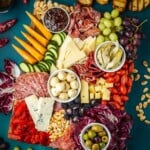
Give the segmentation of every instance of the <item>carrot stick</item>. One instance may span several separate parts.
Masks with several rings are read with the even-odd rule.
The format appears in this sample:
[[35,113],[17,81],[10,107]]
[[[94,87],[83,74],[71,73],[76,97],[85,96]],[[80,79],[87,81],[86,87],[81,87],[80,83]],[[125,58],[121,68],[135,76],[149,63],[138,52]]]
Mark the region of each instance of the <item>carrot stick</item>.
[[34,48],[38,50],[42,55],[44,55],[46,51],[46,48],[45,48],[40,44],[33,38],[28,34],[25,33],[21,31],[21,32],[26,39],[32,44]]
[[38,61],[33,57],[29,54],[29,53],[22,49],[13,44],[12,45],[12,46],[20,56],[22,56],[25,60],[27,62],[31,64],[34,64]]
[[39,61],[43,59],[43,55],[40,54],[36,49],[26,42],[19,38],[15,36],[14,38],[19,42],[17,43],[20,43],[25,49],[27,51],[37,60]]
[[23,25],[27,32],[33,37],[40,43],[45,47],[46,47],[49,41],[37,32],[32,29],[32,28],[27,25],[23,24],[25,25]]
[[52,35],[44,26],[38,19],[33,16],[30,12],[26,11],[26,13],[33,23],[39,30],[43,35],[44,36],[49,40],[51,39]]

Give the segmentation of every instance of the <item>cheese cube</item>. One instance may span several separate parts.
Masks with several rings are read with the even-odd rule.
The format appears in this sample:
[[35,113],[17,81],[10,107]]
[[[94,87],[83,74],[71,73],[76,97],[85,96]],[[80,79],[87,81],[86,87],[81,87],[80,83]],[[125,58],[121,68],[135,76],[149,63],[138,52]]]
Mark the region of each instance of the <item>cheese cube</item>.
[[110,100],[110,90],[109,90],[105,88],[103,91],[102,95],[102,99],[105,100]]
[[107,82],[104,84],[106,88],[110,88],[113,87],[113,83],[107,83]]
[[94,98],[94,93],[90,93],[90,100],[94,99],[95,97]]
[[105,84],[106,80],[104,78],[100,78],[97,80],[97,84],[101,84],[101,85]]
[[89,103],[89,93],[88,82],[84,81],[86,80],[81,80],[81,91],[80,95],[81,99],[81,103]]
[[90,85],[89,88],[89,92],[91,93],[95,93],[95,89],[94,85]]
[[95,87],[95,91],[98,92],[102,91],[101,90],[101,86],[100,85],[96,85]]
[[100,99],[101,97],[101,93],[99,92],[97,93],[95,93],[95,99]]

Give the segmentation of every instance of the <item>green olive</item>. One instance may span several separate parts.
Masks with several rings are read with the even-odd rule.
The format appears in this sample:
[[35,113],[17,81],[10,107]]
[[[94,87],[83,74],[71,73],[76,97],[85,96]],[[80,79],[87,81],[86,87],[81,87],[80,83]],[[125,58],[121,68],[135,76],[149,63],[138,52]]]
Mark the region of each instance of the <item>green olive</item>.
[[88,134],[86,132],[83,136],[84,141],[85,140],[88,140],[89,138]]
[[90,130],[89,129],[88,134],[89,138],[93,139],[96,135],[96,133],[94,131]]
[[100,148],[103,149],[105,147],[105,143],[101,142],[102,143],[99,143]]
[[16,146],[12,149],[15,150],[21,150],[20,147]]
[[93,143],[92,142],[91,140],[87,140],[85,143],[85,144],[87,148],[91,148]]
[[102,127],[98,125],[95,125],[91,127],[91,131],[92,130],[96,132],[98,132],[103,131],[103,127]]
[[100,150],[99,145],[97,144],[93,144],[92,146],[92,150]]
[[107,133],[103,130],[104,131],[101,131],[97,134],[100,136],[105,136],[106,134]]
[[102,136],[102,142],[107,143],[108,141],[108,136]]

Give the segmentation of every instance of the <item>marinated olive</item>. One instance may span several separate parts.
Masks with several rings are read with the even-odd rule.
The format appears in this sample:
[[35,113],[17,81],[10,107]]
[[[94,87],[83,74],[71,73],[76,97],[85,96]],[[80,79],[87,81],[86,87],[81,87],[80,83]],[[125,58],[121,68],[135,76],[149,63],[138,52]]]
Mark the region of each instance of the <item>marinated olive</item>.
[[90,130],[89,129],[88,134],[89,138],[93,139],[96,135],[96,133],[94,131]]
[[85,143],[86,147],[91,148],[93,143],[92,142],[91,140],[87,140]]
[[93,142],[96,143],[100,143],[101,141],[101,140],[100,136],[96,136],[95,138],[94,136]]
[[101,131],[97,134],[100,136],[105,136],[106,134],[107,133],[103,130],[104,131]]
[[108,137],[106,136],[102,136],[102,142],[107,143],[108,141]]
[[87,133],[86,132],[83,136],[84,141],[85,140],[88,140],[89,138]]
[[100,144],[99,142],[99,145],[101,149],[105,147],[105,143],[101,142]]
[[99,145],[97,144],[93,144],[92,146],[92,150],[99,150]]
[[105,131],[102,129],[104,128],[98,125],[94,125],[94,127],[93,125],[91,129],[95,132]]

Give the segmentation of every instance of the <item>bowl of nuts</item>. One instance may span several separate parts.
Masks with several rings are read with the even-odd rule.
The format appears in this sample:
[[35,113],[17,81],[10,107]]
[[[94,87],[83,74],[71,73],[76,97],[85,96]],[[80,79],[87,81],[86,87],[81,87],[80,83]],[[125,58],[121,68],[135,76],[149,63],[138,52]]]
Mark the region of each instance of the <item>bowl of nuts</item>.
[[80,134],[80,142],[82,146],[84,149],[85,150],[107,150],[108,147],[111,139],[111,135],[109,130],[104,124],[98,123],[91,123],[87,125],[82,129],[82,130]]
[[79,78],[77,74],[71,70],[67,69],[63,69],[55,71],[50,75],[47,85],[48,91],[51,97],[58,102],[65,103],[72,101],[79,95],[81,88],[81,83]]

